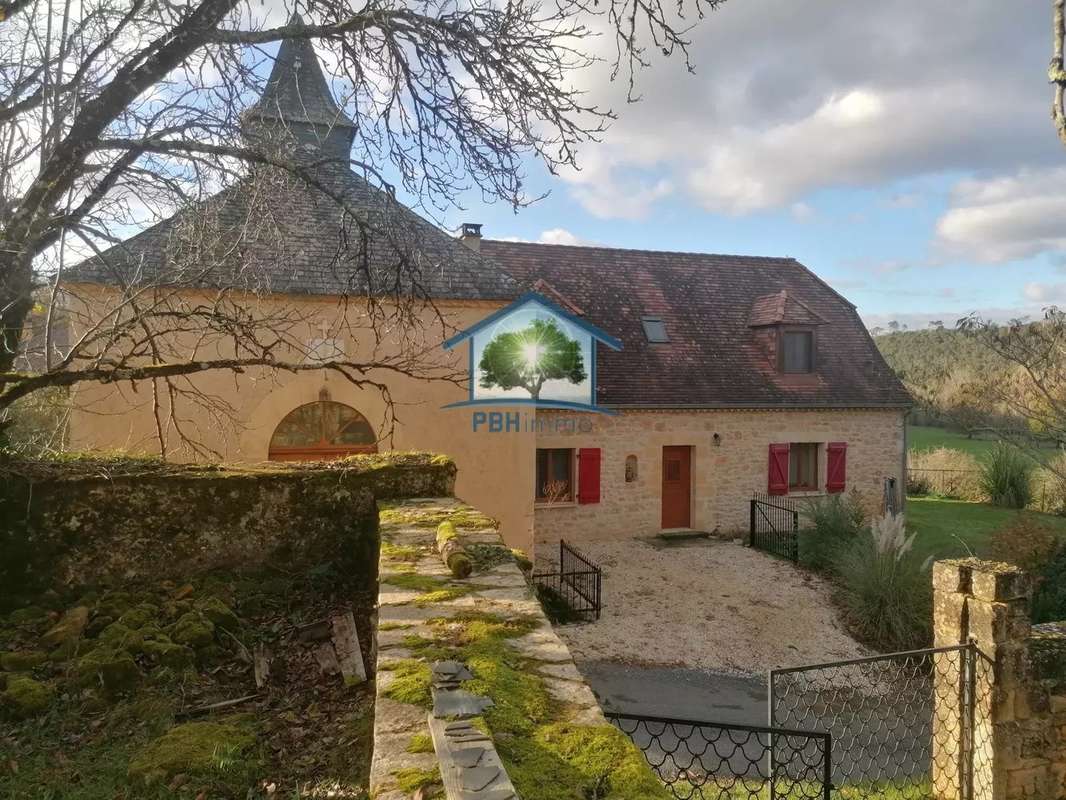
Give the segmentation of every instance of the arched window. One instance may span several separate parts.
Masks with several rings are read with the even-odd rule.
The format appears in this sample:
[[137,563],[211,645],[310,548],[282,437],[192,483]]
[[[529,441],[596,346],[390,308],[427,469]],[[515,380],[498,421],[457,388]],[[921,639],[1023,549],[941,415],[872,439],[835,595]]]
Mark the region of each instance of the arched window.
[[324,399],[295,408],[277,425],[270,442],[268,456],[269,460],[288,461],[325,460],[340,458],[353,454],[377,452],[375,432],[366,419],[356,410],[343,404]]

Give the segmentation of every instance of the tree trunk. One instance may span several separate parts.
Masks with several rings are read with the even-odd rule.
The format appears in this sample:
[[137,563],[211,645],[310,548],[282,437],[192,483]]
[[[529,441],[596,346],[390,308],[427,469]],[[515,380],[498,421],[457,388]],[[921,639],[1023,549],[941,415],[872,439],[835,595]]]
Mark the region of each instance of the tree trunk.
[[1052,0],[1053,10],[1053,54],[1049,69],[1049,79],[1054,86],[1054,96],[1052,108],[1052,115],[1058,135],[1066,146],[1066,59],[1064,59],[1064,39],[1066,39],[1066,0]]

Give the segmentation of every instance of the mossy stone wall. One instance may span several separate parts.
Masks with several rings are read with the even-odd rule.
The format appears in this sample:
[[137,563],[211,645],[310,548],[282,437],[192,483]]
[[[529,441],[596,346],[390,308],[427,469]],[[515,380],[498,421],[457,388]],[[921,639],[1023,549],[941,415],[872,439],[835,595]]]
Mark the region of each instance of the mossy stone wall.
[[45,589],[131,579],[176,578],[215,568],[255,569],[269,562],[291,565],[333,562],[375,578],[377,561],[377,500],[452,494],[456,468],[449,459],[428,454],[406,453],[360,457],[318,465],[267,465],[257,468],[174,466],[152,461],[73,460],[64,462],[2,461],[0,470],[0,607],[15,605],[20,596]]

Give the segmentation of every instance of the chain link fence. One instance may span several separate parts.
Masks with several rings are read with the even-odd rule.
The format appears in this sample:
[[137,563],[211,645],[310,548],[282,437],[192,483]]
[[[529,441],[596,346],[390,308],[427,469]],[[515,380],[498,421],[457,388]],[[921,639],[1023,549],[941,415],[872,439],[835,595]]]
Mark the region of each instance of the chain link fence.
[[753,726],[735,725],[609,713],[605,716],[643,751],[649,764],[676,800],[829,800],[832,745],[829,734]]
[[931,797],[969,799],[982,795],[989,779],[990,743],[980,738],[989,727],[982,718],[992,683],[990,666],[972,644],[770,671],[770,725],[821,731],[831,736],[833,751],[831,781],[835,796],[849,799],[923,800]]

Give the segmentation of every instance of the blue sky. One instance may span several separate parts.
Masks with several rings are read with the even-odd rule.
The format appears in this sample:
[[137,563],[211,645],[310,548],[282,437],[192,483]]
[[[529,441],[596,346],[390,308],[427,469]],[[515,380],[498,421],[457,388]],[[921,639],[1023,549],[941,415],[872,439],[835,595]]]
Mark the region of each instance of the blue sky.
[[1044,0],[974,0],[964,3],[889,0],[876,4],[808,0],[803,5],[783,0],[731,0],[693,31],[694,76],[675,62],[658,62],[639,79],[644,102],[626,106],[619,87],[594,70],[580,78],[591,99],[616,109],[621,116],[601,142],[582,150],[583,171],[552,178],[540,165],[529,163],[529,194],[550,190],[549,197],[515,214],[509,207],[483,205],[478,194],[460,198],[465,208],[447,214],[445,223],[482,222],[487,237],[641,248],[793,256],[808,265],[855,303],[870,327],[894,319],[917,328],[936,318],[949,324],[972,311],[1000,319],[1037,314],[1049,303],[1066,303],[1066,149],[1057,141],[1048,114],[1050,91],[1045,78],[1050,38],[1050,4]]

